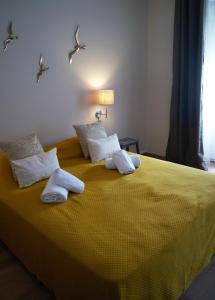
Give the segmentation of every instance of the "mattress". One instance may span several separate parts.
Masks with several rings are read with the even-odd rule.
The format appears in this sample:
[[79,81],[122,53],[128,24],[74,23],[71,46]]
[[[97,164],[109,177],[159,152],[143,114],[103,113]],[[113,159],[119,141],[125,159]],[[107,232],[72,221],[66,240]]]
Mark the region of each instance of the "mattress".
[[215,175],[202,171],[147,157],[141,156],[141,166],[134,174],[126,175],[120,175],[117,171],[105,169],[104,162],[93,164],[88,160],[83,159],[77,138],[72,138],[56,145],[61,167],[75,175],[85,182],[85,193],[78,195],[71,193],[66,203],[49,205],[40,203],[40,195],[46,184],[46,179],[28,188],[19,189],[13,179],[8,161],[2,154],[0,158],[0,238],[23,263],[32,272],[51,290],[55,293],[57,299],[69,300],[69,299],[146,300],[177,299],[188,286],[191,281],[209,262],[212,255],[215,251]]

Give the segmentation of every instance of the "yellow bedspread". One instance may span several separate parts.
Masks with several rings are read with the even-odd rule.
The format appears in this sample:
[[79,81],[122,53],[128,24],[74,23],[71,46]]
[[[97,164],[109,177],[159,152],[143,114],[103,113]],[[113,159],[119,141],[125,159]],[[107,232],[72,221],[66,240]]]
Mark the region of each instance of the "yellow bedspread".
[[52,205],[45,205],[40,202],[40,195],[47,181],[43,181],[25,189],[19,189],[13,179],[7,159],[1,154],[0,159],[0,238],[5,242],[15,255],[53,291],[58,299],[109,300],[160,300],[177,299],[186,288],[194,276],[206,266],[215,250],[215,175],[190,168],[142,156],[142,165],[135,173],[127,176],[120,175],[117,171],[105,169],[103,162],[92,164],[82,158],[77,138],[73,138],[57,145],[59,153],[61,167],[82,179],[86,185],[85,192],[80,195],[70,194],[68,201],[62,204]]

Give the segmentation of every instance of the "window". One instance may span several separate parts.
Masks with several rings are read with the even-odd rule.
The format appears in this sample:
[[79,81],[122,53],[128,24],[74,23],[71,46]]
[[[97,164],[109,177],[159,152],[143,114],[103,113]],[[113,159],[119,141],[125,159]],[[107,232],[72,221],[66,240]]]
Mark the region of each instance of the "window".
[[205,159],[211,161],[215,161],[215,0],[206,0],[205,22],[204,27],[204,58],[202,79],[203,87],[203,95],[202,100],[203,112],[202,116],[203,122],[203,143]]

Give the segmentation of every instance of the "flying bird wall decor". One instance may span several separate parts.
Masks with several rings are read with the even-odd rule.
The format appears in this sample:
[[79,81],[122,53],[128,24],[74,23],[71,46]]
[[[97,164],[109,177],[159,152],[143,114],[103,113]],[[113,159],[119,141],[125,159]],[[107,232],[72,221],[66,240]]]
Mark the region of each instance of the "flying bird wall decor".
[[10,21],[10,22],[7,29],[8,35],[8,37],[4,40],[3,45],[4,45],[3,52],[5,52],[6,51],[9,44],[13,42],[17,39],[18,39],[18,36],[17,36],[13,34],[12,25],[12,21]]
[[44,73],[48,71],[49,69],[49,67],[44,65],[43,61],[43,57],[44,56],[40,55],[39,62],[39,70],[36,76],[37,80],[37,84],[39,82],[40,78],[43,74]]
[[71,64],[73,59],[73,55],[77,53],[81,50],[82,50],[86,49],[86,45],[82,44],[80,44],[79,39],[79,26],[77,26],[77,27],[74,34],[75,43],[74,48],[70,53],[69,51],[69,63]]
[[[78,53],[79,53],[80,50],[84,50],[86,49],[86,45],[79,42],[79,33],[80,29],[78,25],[74,33],[74,39],[75,41],[73,50],[72,50],[68,53],[69,59],[69,63],[72,64],[73,58],[74,55]],[[6,52],[8,48],[8,45],[12,43],[19,38],[18,36],[13,33],[13,25],[12,21],[10,21],[7,28],[7,33],[8,33],[7,37],[3,42],[3,52]],[[36,75],[36,79],[37,83],[39,82],[40,78],[43,74],[49,70],[49,67],[44,64],[43,61],[43,57],[44,56],[40,55],[39,60],[39,69]]]

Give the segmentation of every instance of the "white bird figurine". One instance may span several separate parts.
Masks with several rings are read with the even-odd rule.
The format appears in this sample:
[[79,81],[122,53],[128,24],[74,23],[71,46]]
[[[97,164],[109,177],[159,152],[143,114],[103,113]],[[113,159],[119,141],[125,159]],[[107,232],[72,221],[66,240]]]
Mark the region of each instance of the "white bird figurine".
[[81,45],[78,38],[79,32],[79,26],[77,26],[74,36],[76,44],[74,46],[74,51],[73,49],[70,53],[69,51],[69,61],[70,65],[72,63],[73,55],[77,53],[81,50],[82,50],[86,49],[86,45],[82,44]]
[[5,39],[3,43],[4,45],[3,52],[5,52],[6,51],[9,44],[15,40],[18,39],[18,36],[16,36],[13,34],[12,27],[12,20],[9,24],[7,29],[8,35],[7,39]]
[[37,74],[37,82],[38,84],[39,80],[43,73],[49,70],[49,67],[45,66],[43,62],[43,58],[41,54],[40,56],[39,61],[39,70]]

